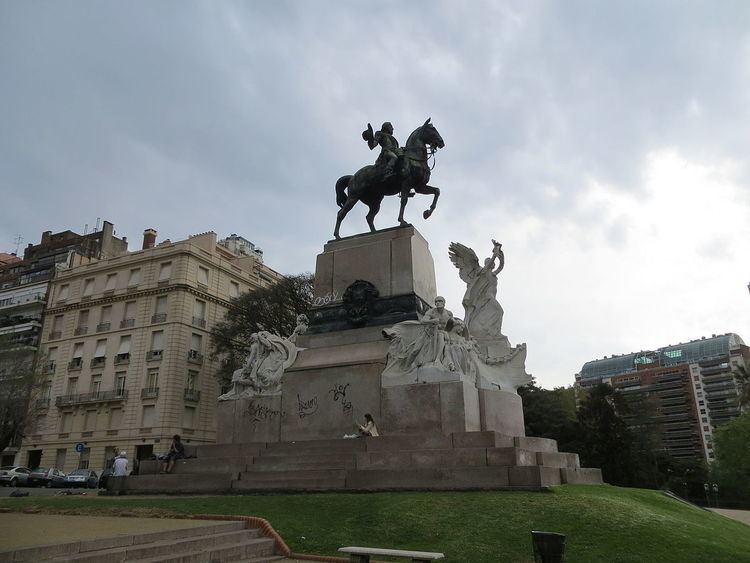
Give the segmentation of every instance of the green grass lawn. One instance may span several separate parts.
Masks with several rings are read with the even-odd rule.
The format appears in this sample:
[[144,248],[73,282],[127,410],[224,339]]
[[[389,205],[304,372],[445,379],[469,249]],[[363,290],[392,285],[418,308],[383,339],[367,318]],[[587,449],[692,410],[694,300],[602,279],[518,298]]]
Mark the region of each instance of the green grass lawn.
[[572,562],[690,562],[750,562],[750,527],[723,517],[668,498],[658,491],[601,486],[561,486],[548,493],[516,492],[466,492],[266,495],[185,498],[89,497],[1,499],[0,506],[18,510],[37,507],[45,511],[71,511],[89,514],[105,514],[125,510],[136,514],[148,509],[185,514],[238,514],[259,516],[268,519],[295,552],[334,555],[339,546],[357,545],[445,552],[447,561],[464,562],[533,561],[530,530],[554,531],[567,535],[566,560]]

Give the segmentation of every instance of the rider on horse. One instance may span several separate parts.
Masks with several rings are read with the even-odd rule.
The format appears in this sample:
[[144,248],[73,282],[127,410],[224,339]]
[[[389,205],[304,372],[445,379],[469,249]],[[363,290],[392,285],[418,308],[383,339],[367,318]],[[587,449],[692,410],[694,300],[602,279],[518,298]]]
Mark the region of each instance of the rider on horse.
[[399,157],[404,153],[397,140],[393,135],[393,125],[389,122],[384,122],[380,131],[373,133],[372,125],[368,123],[368,128],[362,134],[363,139],[367,141],[368,147],[372,150],[377,146],[381,146],[381,152],[375,163],[376,166],[383,167],[385,173],[384,176],[386,178],[394,174],[394,169]]

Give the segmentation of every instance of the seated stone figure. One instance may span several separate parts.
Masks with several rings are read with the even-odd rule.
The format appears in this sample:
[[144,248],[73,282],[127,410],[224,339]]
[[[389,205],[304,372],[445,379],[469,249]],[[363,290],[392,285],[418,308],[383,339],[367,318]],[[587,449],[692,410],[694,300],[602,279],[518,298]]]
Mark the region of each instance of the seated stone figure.
[[251,334],[248,353],[243,367],[235,371],[232,378],[232,388],[226,393],[220,396],[217,400],[231,400],[243,397],[250,397],[280,394],[282,377],[285,369],[292,365],[296,358],[298,350],[295,344],[289,340],[264,330]]

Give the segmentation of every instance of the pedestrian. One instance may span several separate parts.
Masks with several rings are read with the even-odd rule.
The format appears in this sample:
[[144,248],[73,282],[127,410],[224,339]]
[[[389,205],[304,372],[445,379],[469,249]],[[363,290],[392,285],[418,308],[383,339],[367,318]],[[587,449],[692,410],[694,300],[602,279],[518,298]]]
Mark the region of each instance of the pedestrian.
[[181,442],[181,439],[179,435],[174,435],[169,451],[166,458],[162,463],[160,473],[171,473],[174,466],[175,460],[182,459],[185,457],[184,450],[184,446]]
[[116,477],[126,476],[128,473],[128,465],[127,452],[123,450],[119,454],[115,459],[113,463],[113,471],[112,475]]

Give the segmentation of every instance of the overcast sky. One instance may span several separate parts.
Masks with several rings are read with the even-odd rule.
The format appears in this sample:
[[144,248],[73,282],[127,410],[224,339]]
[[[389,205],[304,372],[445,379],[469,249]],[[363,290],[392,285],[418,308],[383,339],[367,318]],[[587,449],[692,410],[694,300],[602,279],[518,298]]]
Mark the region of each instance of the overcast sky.
[[[436,213],[426,222],[420,217],[430,200],[417,196],[408,203],[407,216],[428,240],[436,263],[438,287],[456,316],[462,316],[463,285],[447,256],[448,243],[458,240],[487,257],[493,237],[501,241],[507,258],[497,294],[505,310],[504,331],[513,343],[528,343],[527,368],[544,387],[569,385],[585,361],[606,355],[654,348],[715,333],[736,332],[750,342],[750,167],[750,2],[596,2],[362,1],[50,2],[1,0],[0,15],[0,251],[13,251],[15,234],[37,244],[42,230],[91,229],[98,218],[110,220],[137,250],[144,227],[156,228],[162,241],[214,229],[220,237],[236,232],[264,248],[266,264],[284,273],[314,270],[315,257],[331,237],[335,219],[334,182],[376,158],[359,136],[367,123],[393,122],[400,143],[429,116],[445,140],[430,182],[443,190]],[[343,236],[365,231],[365,206],[357,206],[343,223]],[[379,227],[394,226],[398,202],[392,197],[376,219]]]

